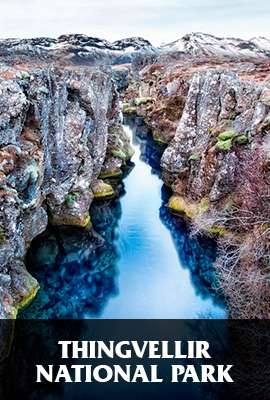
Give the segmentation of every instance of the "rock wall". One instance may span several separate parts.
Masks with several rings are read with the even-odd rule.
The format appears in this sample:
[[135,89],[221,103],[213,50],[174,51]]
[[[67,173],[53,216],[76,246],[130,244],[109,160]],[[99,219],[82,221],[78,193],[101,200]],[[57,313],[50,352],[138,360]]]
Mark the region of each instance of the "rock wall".
[[84,227],[91,225],[89,211],[90,205],[95,195],[99,196],[113,194],[112,188],[97,178],[106,171],[106,177],[116,173],[121,175],[121,167],[131,154],[129,142],[121,129],[119,119],[118,96],[111,78],[111,69],[107,67],[66,67],[47,65],[34,66],[22,65],[11,67],[2,64],[0,68],[0,249],[0,318],[16,316],[17,310],[33,297],[38,289],[38,284],[26,271],[23,260],[28,247],[33,238],[45,230],[49,219],[53,225],[72,225]]
[[217,289],[222,291],[226,298],[231,315],[236,318],[270,318],[269,250],[270,236],[269,225],[270,191],[270,140],[270,62],[231,62],[207,58],[191,62],[186,59],[168,63],[154,64],[141,71],[139,79],[128,88],[124,97],[123,111],[128,115],[141,116],[150,127],[155,140],[167,144],[161,160],[164,183],[172,189],[172,195],[166,206],[175,214],[187,217],[191,224],[194,234],[205,234],[217,237],[219,245],[219,256],[216,263],[219,280]]
[[149,126],[156,141],[168,145],[161,160],[164,181],[171,187],[176,195],[185,197],[188,202],[199,202],[206,197],[209,202],[214,203],[219,201],[234,190],[237,184],[237,178],[239,162],[249,152],[260,146],[264,147],[268,139],[270,114],[269,91],[270,85],[268,79],[270,72],[269,63],[263,64],[227,62],[207,59],[202,62],[198,61],[191,64],[189,59],[167,64],[155,64],[142,70],[139,79],[131,84],[125,92],[123,110],[125,114],[142,117]]
[[212,203],[218,201],[228,194],[234,189],[236,182],[235,175],[240,172],[237,168],[241,156],[252,147],[258,146],[269,129],[268,122],[270,115],[270,109],[265,96],[268,85],[242,81],[234,73],[227,71],[212,70],[195,74],[192,78],[184,109],[174,138],[165,152],[161,162],[165,178],[169,180],[175,191],[187,196],[192,200],[198,200],[207,196]]

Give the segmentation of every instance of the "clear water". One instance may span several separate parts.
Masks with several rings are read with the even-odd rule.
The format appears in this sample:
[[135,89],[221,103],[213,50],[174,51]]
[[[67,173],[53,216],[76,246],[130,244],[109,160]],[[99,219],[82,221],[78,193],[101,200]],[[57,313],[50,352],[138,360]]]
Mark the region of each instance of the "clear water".
[[22,314],[22,318],[82,318],[86,317],[103,318],[181,318],[185,319],[202,318],[226,318],[226,312],[221,300],[215,297],[210,287],[215,277],[212,265],[215,258],[215,244],[208,240],[191,238],[184,222],[170,214],[166,208],[167,194],[159,175],[158,168],[161,150],[144,132],[144,128],[134,124],[126,124],[124,127],[133,144],[135,154],[132,161],[135,165],[124,181],[124,194],[117,200],[95,203],[91,210],[94,225],[97,235],[90,231],[61,228],[47,231],[43,236],[35,240],[28,256],[28,268],[41,284],[41,289],[36,299]]

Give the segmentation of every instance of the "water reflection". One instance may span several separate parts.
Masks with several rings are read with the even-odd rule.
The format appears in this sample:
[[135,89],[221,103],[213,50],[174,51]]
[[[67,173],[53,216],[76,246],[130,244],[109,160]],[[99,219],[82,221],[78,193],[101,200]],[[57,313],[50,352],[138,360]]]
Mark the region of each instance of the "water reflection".
[[[217,247],[215,241],[204,237],[191,237],[187,223],[182,219],[171,214],[166,206],[171,193],[170,189],[163,185],[161,191],[162,204],[159,211],[159,217],[162,222],[170,232],[173,242],[178,254],[181,266],[189,270],[192,282],[197,295],[204,299],[211,297],[214,303],[224,308],[224,302],[222,298],[216,295],[214,288],[216,285],[217,278],[213,264],[216,258]],[[141,118],[130,119],[125,121],[133,130],[135,137],[140,138],[139,147],[140,145],[140,159],[151,167],[151,172],[161,178],[160,160],[164,150],[164,146],[157,145],[149,136],[150,132],[143,122]],[[207,313],[203,313],[201,316],[207,316]]]
[[61,228],[49,228],[47,232],[33,242],[27,258],[28,268],[41,284],[41,289],[35,301],[21,314],[21,318],[81,318],[85,317],[106,318],[193,318],[202,317],[222,318],[226,315],[223,305],[210,288],[215,278],[212,266],[215,256],[215,243],[206,240],[191,238],[184,222],[170,214],[166,207],[168,193],[162,184],[159,167],[163,149],[154,143],[140,120],[125,121],[125,130],[131,137],[135,151],[133,162],[135,166],[125,180],[125,190],[119,200],[97,202],[92,205],[91,212],[94,230],[87,231],[79,229]]
[[163,189],[163,204],[160,209],[160,218],[161,220],[171,233],[174,244],[178,253],[180,262],[182,266],[190,271],[191,278],[196,294],[205,299],[210,296],[212,296],[214,302],[218,304],[222,304],[222,299],[215,295],[214,288],[217,277],[213,265],[216,258],[216,245],[214,241],[206,238],[199,237],[195,238],[190,237],[190,233],[185,221],[172,215],[166,206],[169,194],[165,187]]
[[99,235],[95,231],[76,228],[58,227],[51,227],[33,242],[27,258],[28,268],[40,283],[41,288],[36,298],[28,308],[21,313],[21,318],[80,318],[100,315],[109,298],[118,294],[117,283],[118,270],[117,265],[117,250],[115,244],[115,228],[121,216],[121,208],[120,201],[112,201],[94,205],[92,211],[94,223],[101,234]]

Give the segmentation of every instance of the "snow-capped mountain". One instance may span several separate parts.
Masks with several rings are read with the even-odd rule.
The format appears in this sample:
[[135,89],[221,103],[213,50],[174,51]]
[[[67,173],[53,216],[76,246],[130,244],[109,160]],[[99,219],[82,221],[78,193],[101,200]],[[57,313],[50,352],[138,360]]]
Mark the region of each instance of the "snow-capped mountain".
[[35,56],[43,58],[57,58],[61,57],[75,60],[94,61],[106,58],[110,59],[114,62],[124,63],[132,60],[133,55],[139,52],[155,53],[157,50],[150,42],[140,37],[128,38],[112,42],[106,40],[79,34],[71,34],[69,35],[63,35],[56,39],[50,38],[16,39],[8,39],[0,40],[0,56],[15,56],[13,55]]
[[192,33],[186,35],[180,39],[161,47],[161,51],[172,52],[177,52],[197,56],[214,56],[219,57],[242,58],[262,58],[270,57],[270,40],[263,37],[259,37],[248,40],[244,40],[236,38],[222,38],[207,34],[201,33]]
[[248,40],[244,40],[236,38],[220,38],[212,35],[201,33],[191,33],[174,42],[158,47],[153,46],[149,41],[139,37],[134,37],[111,42],[106,40],[79,34],[62,35],[56,39],[50,38],[16,39],[8,39],[0,40],[0,58],[11,57],[31,57],[39,59],[64,60],[81,63],[95,63],[107,61],[112,64],[122,64],[131,63],[136,57],[141,55],[145,58],[150,58],[151,62],[160,55],[173,55],[174,58],[181,55],[208,57],[222,57],[236,59],[264,59],[270,57],[270,39],[259,37]]

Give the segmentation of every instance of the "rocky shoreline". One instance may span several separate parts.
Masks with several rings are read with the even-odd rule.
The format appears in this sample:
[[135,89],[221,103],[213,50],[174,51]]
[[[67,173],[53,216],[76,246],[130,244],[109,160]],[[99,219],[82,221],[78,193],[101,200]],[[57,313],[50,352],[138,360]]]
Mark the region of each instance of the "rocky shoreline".
[[[224,291],[233,317],[250,317],[269,318],[268,248],[269,244],[269,192],[270,75],[269,40],[260,40],[227,42],[223,39],[213,41],[208,35],[202,37],[195,34],[163,48],[155,48],[148,42],[137,38],[124,41],[112,45],[79,35],[63,37],[55,43],[44,39],[28,41],[1,41],[0,74],[0,199],[1,205],[0,224],[0,318],[14,318],[19,309],[34,297],[38,289],[38,283],[26,271],[23,260],[31,241],[47,228],[48,220],[53,224],[89,227],[91,223],[89,209],[93,199],[114,196],[114,190],[108,179],[122,176],[123,167],[132,156],[132,149],[121,126],[120,99],[124,115],[140,116],[150,128],[156,142],[167,145],[161,161],[164,182],[172,189],[173,194],[167,205],[173,212],[188,217],[192,222],[194,232],[219,236],[220,255],[216,264],[220,279],[220,289]],[[226,43],[229,50],[220,52]]]

